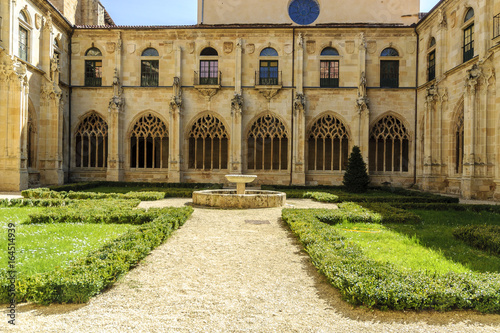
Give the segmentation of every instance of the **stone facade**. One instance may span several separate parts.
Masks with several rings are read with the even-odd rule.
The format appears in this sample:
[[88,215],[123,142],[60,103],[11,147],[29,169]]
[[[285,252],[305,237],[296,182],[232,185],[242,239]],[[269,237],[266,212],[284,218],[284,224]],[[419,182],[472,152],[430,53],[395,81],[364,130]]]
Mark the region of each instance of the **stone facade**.
[[[316,22],[309,25],[292,24],[286,10],[280,15],[252,21],[251,8],[261,8],[248,1],[237,8],[217,6],[218,0],[199,0],[199,24],[192,26],[116,27],[98,1],[55,1],[55,7],[41,0],[27,10],[32,21],[29,25],[33,48],[27,61],[21,60],[16,48],[19,44],[18,18],[25,5],[20,1],[2,2],[2,13],[9,12],[11,16],[2,19],[2,36],[0,58],[7,70],[0,73],[1,116],[7,126],[0,128],[0,157],[6,170],[0,178],[0,189],[21,189],[33,184],[54,184],[66,181],[96,180],[176,182],[225,182],[224,174],[249,173],[258,175],[256,184],[340,184],[348,154],[354,145],[359,145],[368,165],[372,183],[399,186],[415,186],[427,190],[478,198],[500,198],[500,119],[498,115],[495,77],[497,42],[493,17],[500,12],[500,1],[443,1],[417,23],[418,0],[407,7],[392,4],[388,16],[372,14],[382,10],[381,4],[360,5],[360,12],[338,19],[336,12],[323,6]],[[472,31],[474,43],[471,58],[464,61],[465,34]]]

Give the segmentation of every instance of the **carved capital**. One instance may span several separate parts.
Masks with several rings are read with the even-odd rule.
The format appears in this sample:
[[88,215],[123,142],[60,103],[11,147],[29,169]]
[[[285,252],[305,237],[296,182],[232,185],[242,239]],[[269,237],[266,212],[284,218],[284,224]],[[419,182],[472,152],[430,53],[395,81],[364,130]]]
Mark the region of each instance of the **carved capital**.
[[259,87],[258,90],[266,99],[270,100],[278,94],[281,89],[281,87]]
[[195,86],[195,89],[203,96],[208,100],[210,101],[212,97],[216,95],[220,88],[215,86],[209,87]]
[[356,99],[356,104],[358,111],[359,114],[361,114],[369,109],[369,102],[370,104],[369,98],[365,97],[358,97],[357,101]]
[[172,96],[170,101],[169,104],[170,112],[180,112],[182,105],[182,97]]

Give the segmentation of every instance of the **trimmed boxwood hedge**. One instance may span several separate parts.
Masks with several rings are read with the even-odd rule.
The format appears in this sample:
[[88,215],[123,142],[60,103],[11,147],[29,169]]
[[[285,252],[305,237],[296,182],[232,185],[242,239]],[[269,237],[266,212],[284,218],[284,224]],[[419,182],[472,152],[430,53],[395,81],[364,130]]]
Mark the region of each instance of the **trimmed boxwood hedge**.
[[85,182],[68,184],[57,186],[51,186],[50,189],[54,191],[81,191],[103,186],[108,187],[133,187],[156,188],[171,188],[194,189],[221,189],[223,186],[223,184],[206,183],[161,183],[139,182],[122,182],[100,181],[93,182]]
[[315,216],[319,221],[333,225],[341,223],[345,221],[356,223],[381,223],[381,215],[364,208],[356,203],[341,203],[337,205],[339,209],[326,209],[316,210]]
[[470,204],[461,204],[439,203],[423,203],[401,202],[392,202],[391,206],[404,209],[417,210],[431,210],[442,211],[447,210],[460,211],[464,211],[481,212],[485,211],[500,214],[500,205]]
[[470,245],[479,249],[491,252],[491,253],[500,254],[500,226],[496,225],[471,225],[467,226],[459,227],[453,230],[454,237],[463,241]]
[[381,223],[388,224],[417,224],[422,222],[421,217],[409,211],[399,208],[394,207],[392,203],[371,203],[363,202],[359,204],[363,207],[368,209],[381,215]]
[[[109,242],[97,250],[90,253],[85,257],[73,262],[66,267],[59,267],[48,273],[38,274],[27,277],[19,276],[16,281],[16,302],[22,302],[28,301],[41,304],[60,303],[83,303],[112,285],[119,277],[127,272],[136,265],[155,248],[161,244],[171,235],[172,231],[183,225],[193,210],[190,206],[181,208],[167,208],[151,210],[151,221]],[[10,283],[7,279],[7,272],[3,269],[0,273],[0,303],[9,303],[8,290]],[[139,225],[140,221],[129,220],[130,223]]]
[[306,192],[303,194],[303,198],[310,198],[316,201],[323,202],[331,203],[335,203],[339,202],[339,197],[336,195],[330,193],[322,192]]
[[361,250],[353,243],[348,241],[329,225],[321,222],[315,217],[317,210],[311,209],[283,209],[282,217],[299,239],[310,256],[314,265],[325,275],[335,288],[339,290],[345,300],[352,304],[365,306],[371,308],[402,310],[438,310],[469,309],[491,313],[500,313],[500,274],[490,273],[450,273],[443,275],[434,274],[423,271],[404,271],[393,265],[376,261],[365,256]]
[[23,207],[27,206],[40,207],[58,207],[67,205],[72,201],[67,199],[2,199],[0,202],[0,207]]
[[48,188],[38,188],[36,189],[30,189],[22,191],[21,193],[24,198],[39,199],[55,198],[60,199],[73,199],[77,200],[86,199],[137,199],[143,201],[154,201],[162,199],[165,197],[165,193],[161,192],[139,192],[117,193],[105,193],[83,192],[75,192],[71,191],[67,192],[63,191],[58,192],[51,190]]

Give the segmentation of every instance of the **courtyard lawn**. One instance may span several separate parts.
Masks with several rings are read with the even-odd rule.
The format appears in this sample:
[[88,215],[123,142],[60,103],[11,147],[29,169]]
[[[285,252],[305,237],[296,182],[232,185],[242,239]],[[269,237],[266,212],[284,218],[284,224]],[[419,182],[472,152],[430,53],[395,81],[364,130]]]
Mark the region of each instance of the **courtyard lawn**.
[[[22,223],[28,220],[28,214],[40,212],[46,209],[38,207],[23,207],[21,208],[0,208],[0,227],[2,240],[6,240],[7,224],[16,223],[16,269],[19,275],[29,276],[38,273],[42,273],[50,271],[57,267],[63,267],[72,261],[81,257],[93,250],[97,249],[110,240],[114,239],[132,229],[137,227],[125,224],[116,225],[108,224],[75,224],[71,223],[22,225]],[[7,268],[7,251],[0,251],[0,270]]]
[[456,227],[468,225],[480,225],[484,224],[495,225],[500,225],[500,214],[485,212],[478,213],[467,211],[455,211],[411,210],[422,218],[423,223],[416,225],[388,225],[387,227],[393,231],[403,235],[417,239],[421,246],[441,254],[445,258],[458,264],[472,271],[483,272],[495,272],[500,273],[500,257],[475,248],[468,245],[462,241],[455,238],[452,233]]

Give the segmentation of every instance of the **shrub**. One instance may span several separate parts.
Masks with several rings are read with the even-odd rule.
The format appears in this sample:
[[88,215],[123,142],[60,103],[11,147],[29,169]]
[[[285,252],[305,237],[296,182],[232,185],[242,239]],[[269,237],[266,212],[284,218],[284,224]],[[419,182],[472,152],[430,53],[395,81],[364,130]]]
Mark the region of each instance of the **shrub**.
[[331,203],[335,203],[339,202],[339,197],[336,195],[330,193],[322,192],[307,192],[303,194],[303,198],[311,198],[316,201],[323,202]]
[[365,256],[361,250],[354,244],[347,241],[332,227],[319,221],[315,216],[315,210],[292,209],[283,209],[282,217],[299,239],[310,256],[313,263],[328,279],[332,285],[338,289],[345,300],[353,305],[363,305],[370,308],[402,310],[424,310],[433,309],[438,311],[457,309],[471,309],[483,312],[500,313],[500,274],[490,273],[450,273],[443,275],[434,274],[423,271],[407,271],[390,264],[376,261]]
[[0,200],[0,207],[23,207],[27,206],[38,207],[58,207],[68,205],[70,202],[70,200],[64,199],[8,199]]
[[[165,208],[150,211],[155,215],[151,221],[109,242],[97,250],[65,267],[57,268],[51,272],[25,277],[19,276],[16,282],[16,302],[30,301],[41,304],[60,303],[83,303],[112,285],[122,275],[135,266],[156,247],[166,240],[174,230],[183,225],[193,210],[190,206],[181,208]],[[0,303],[8,303],[8,289],[10,285],[5,270],[0,272]],[[131,223],[140,224],[140,221],[131,221]]]
[[361,203],[359,204],[365,208],[380,214],[381,216],[381,223],[388,224],[394,223],[395,224],[417,224],[422,222],[421,218],[417,215],[404,209],[393,207],[392,204],[384,203]]
[[129,187],[160,188],[186,188],[199,189],[203,188],[212,189],[221,189],[224,184],[203,183],[167,183],[133,182],[122,182],[100,181],[93,182],[87,182],[81,183],[67,184],[59,186],[54,186],[50,187],[51,190],[56,191],[81,191],[103,186],[106,187]]
[[347,167],[343,179],[343,184],[347,192],[356,193],[363,193],[367,191],[370,180],[367,172],[366,165],[361,154],[360,150],[358,146],[354,146],[348,160]]
[[390,204],[393,206],[404,209],[429,210],[443,211],[444,210],[465,211],[480,212],[484,211],[489,212],[496,213],[500,214],[500,205],[484,205],[466,204],[450,203],[428,202],[394,202]]
[[455,228],[453,232],[454,237],[463,241],[470,245],[479,249],[491,252],[491,253],[500,254],[500,226],[496,225],[471,225]]
[[355,203],[340,203],[338,205],[339,209],[327,210],[322,210],[317,212],[315,216],[319,221],[330,224],[336,224],[341,223],[345,221],[356,223],[381,223],[381,215],[364,208],[359,205]]

